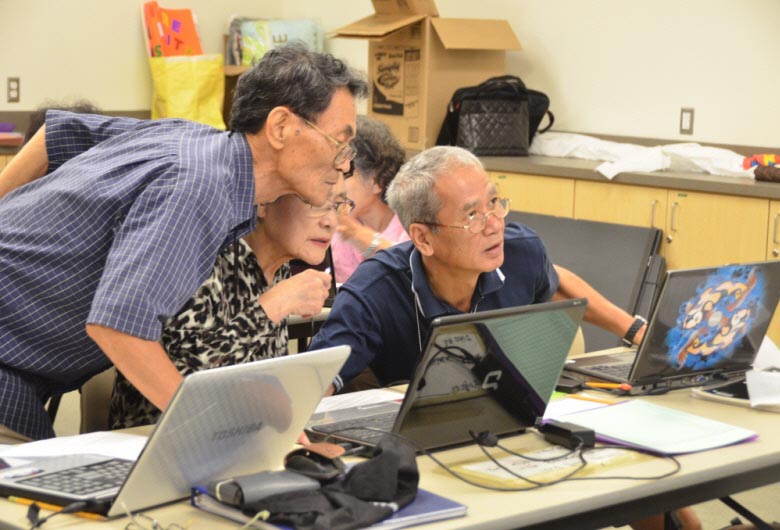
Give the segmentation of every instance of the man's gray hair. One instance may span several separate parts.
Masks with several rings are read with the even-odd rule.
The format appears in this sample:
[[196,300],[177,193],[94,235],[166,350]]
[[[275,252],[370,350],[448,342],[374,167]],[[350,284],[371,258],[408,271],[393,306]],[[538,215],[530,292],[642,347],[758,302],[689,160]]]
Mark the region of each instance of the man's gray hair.
[[438,146],[426,150],[415,156],[403,165],[387,190],[387,201],[408,233],[411,223],[436,223],[438,213],[443,203],[433,189],[437,180],[455,168],[466,167],[474,167],[484,170],[480,160],[470,152],[460,147]]
[[249,70],[240,76],[234,91],[229,128],[236,132],[253,134],[262,129],[271,110],[276,107],[285,106],[304,118],[316,123],[319,115],[329,107],[335,91],[340,88],[347,88],[354,98],[365,97],[368,92],[365,76],[352,69],[343,62],[329,54],[310,51],[300,41],[270,50]]

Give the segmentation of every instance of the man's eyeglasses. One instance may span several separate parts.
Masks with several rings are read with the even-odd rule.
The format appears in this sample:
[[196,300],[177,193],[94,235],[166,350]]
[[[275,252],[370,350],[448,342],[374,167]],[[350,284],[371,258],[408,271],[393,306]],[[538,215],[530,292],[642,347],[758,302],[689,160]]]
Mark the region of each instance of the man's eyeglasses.
[[351,213],[355,207],[355,203],[350,199],[346,198],[342,200],[332,201],[327,202],[325,205],[317,207],[310,204],[311,203],[305,203],[311,208],[308,213],[308,217],[321,217],[334,210],[338,214],[344,214],[345,215]]
[[428,223],[422,223],[430,226],[460,228],[464,229],[474,234],[478,234],[483,231],[487,223],[489,216],[493,215],[500,219],[505,218],[508,214],[510,207],[510,200],[507,198],[496,198],[491,201],[491,208],[485,213],[479,212],[475,212],[468,216],[465,224],[458,225],[450,224]]
[[350,142],[342,142],[327,133],[310,121],[305,118],[301,117],[304,122],[331,142],[338,150],[334,159],[334,167],[337,168],[346,162],[351,161],[355,158],[356,151]]

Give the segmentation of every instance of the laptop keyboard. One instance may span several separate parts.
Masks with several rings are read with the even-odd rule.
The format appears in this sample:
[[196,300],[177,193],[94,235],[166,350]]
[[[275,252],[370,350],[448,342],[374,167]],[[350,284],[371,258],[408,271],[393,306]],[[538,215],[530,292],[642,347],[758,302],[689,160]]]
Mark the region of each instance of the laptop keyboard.
[[627,380],[629,376],[632,367],[632,363],[614,363],[610,364],[593,365],[588,367],[589,371],[601,373],[620,379]]
[[397,415],[397,411],[393,411],[372,416],[357,418],[335,422],[330,424],[315,427],[316,431],[326,434],[331,434],[346,438],[360,441],[372,445],[376,445],[381,437],[392,430]]
[[128,460],[113,459],[53,472],[17,481],[24,484],[72,495],[85,496],[115,488],[119,488],[125,480],[134,462]]

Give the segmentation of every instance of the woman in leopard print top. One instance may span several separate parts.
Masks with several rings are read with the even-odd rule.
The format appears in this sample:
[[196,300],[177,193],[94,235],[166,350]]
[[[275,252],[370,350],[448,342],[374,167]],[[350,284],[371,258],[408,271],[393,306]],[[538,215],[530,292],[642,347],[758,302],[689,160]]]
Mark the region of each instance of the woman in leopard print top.
[[[248,362],[287,354],[287,317],[292,314],[307,315],[319,313],[329,293],[331,274],[310,269],[291,277],[288,261],[294,257],[312,264],[321,263],[337,224],[337,211],[347,213],[354,205],[346,196],[341,183],[335,201],[318,208],[313,207],[294,195],[283,196],[273,203],[266,205],[255,230],[219,256],[210,276],[178,314],[166,320],[161,340],[168,354],[183,375],[210,368]],[[118,372],[113,391],[109,419],[112,428],[123,428],[154,423],[161,412],[145,398]]]

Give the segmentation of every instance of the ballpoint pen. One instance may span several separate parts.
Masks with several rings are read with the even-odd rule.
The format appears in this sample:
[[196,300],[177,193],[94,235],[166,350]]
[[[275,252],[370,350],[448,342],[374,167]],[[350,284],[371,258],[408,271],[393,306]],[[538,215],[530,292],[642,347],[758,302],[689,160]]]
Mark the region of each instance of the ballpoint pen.
[[[11,502],[18,504],[29,506],[36,503],[41,509],[57,512],[63,509],[63,507],[16,496],[10,496],[6,498]],[[82,512],[75,512],[71,514],[79,517],[102,521],[106,521],[108,517],[94,513],[80,511]]]

